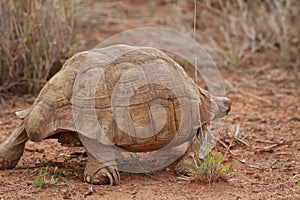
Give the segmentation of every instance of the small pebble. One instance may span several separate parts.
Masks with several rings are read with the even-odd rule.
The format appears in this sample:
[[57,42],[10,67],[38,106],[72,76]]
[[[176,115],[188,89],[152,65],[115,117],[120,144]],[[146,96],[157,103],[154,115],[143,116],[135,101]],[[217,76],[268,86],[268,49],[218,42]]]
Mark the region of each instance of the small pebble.
[[87,175],[86,180],[89,184],[91,182],[91,178],[88,176]]
[[253,176],[253,178],[257,179],[261,177],[260,176],[258,173],[254,173]]

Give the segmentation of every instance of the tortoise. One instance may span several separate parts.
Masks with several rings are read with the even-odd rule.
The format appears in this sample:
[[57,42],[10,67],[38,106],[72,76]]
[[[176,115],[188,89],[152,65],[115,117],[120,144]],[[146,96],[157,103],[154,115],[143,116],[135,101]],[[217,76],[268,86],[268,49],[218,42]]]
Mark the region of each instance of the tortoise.
[[[129,152],[149,152],[157,150],[172,143],[171,148],[188,141],[192,141],[199,136],[199,131],[213,119],[225,116],[230,110],[230,99],[211,95],[208,91],[198,86],[186,73],[182,67],[165,53],[157,49],[148,47],[136,47],[124,45],[116,45],[78,53],[66,61],[60,70],[44,86],[30,108],[15,113],[22,120],[16,129],[0,146],[0,169],[7,169],[15,167],[23,153],[27,140],[38,141],[49,138],[57,138],[62,145],[73,146],[79,146],[83,144],[79,138],[85,138],[99,146],[115,146]],[[84,180],[89,183],[96,184],[120,184],[120,177],[117,164],[114,157],[106,162],[96,159],[94,154],[87,149],[87,161],[84,172]],[[137,77],[142,77],[148,80],[147,84],[140,84],[141,78]],[[180,80],[180,85],[176,85],[170,80]],[[124,113],[123,106],[127,104],[128,113]],[[94,113],[96,121],[91,120]],[[119,118],[116,118],[115,113],[119,113]],[[99,123],[99,129],[95,123]],[[151,134],[153,131],[158,134]]]

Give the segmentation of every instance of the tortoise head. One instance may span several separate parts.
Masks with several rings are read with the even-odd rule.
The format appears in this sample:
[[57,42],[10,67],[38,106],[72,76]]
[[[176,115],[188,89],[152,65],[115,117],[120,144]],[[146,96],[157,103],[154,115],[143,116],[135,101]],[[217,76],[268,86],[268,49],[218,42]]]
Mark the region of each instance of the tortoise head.
[[213,105],[214,103],[213,107],[216,106],[215,109],[213,109],[214,118],[221,118],[227,115],[229,112],[231,108],[231,100],[229,98],[220,96],[211,96],[211,100]]
[[221,118],[227,115],[230,110],[231,105],[231,101],[229,98],[221,96],[214,96],[210,94],[205,90],[201,88],[199,88],[201,102],[200,103],[200,115],[202,124],[207,124],[210,120]]

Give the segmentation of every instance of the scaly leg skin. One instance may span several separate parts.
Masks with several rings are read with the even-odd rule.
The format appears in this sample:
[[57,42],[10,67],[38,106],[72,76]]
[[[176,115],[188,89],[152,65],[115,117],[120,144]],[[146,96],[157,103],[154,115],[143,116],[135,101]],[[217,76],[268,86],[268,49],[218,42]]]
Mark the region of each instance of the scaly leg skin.
[[92,155],[88,152],[87,151],[88,159],[87,157],[87,162],[84,173],[84,180],[89,183],[100,185],[105,184],[116,185],[120,184],[120,175],[116,165],[117,165],[115,160],[110,161],[105,163],[105,164],[99,161]]
[[14,131],[4,142],[0,144],[0,170],[3,169],[9,169],[15,167],[23,154],[25,146],[25,144],[28,140],[28,138],[22,121],[17,128]]

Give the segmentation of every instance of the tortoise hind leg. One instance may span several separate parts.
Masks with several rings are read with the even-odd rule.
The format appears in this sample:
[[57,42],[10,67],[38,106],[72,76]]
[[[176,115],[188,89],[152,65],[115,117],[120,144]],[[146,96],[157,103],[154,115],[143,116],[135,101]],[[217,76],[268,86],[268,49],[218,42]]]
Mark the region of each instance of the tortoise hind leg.
[[87,153],[88,157],[87,162],[84,173],[84,180],[89,183],[100,185],[101,184],[105,184],[116,185],[120,184],[120,175],[117,169],[115,160],[113,160],[109,161],[104,164],[99,161],[93,156],[88,152]]
[[28,138],[24,127],[23,122],[19,124],[19,125],[14,131],[4,142],[0,144],[0,169],[7,169],[15,167],[23,154],[24,150],[25,144],[28,140]]

